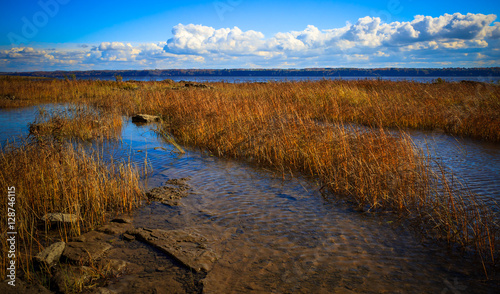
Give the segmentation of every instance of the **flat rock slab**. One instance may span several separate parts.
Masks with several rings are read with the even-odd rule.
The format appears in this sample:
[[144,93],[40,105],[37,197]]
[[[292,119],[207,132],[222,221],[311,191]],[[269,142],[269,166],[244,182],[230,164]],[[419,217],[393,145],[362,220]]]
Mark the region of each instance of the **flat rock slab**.
[[147,192],[146,195],[149,199],[159,201],[165,205],[174,206],[178,206],[180,203],[180,199],[187,196],[189,191],[190,187],[186,182],[190,178],[182,178],[180,179],[172,179],[167,181],[164,186],[154,188]]
[[129,223],[125,223],[111,222],[97,229],[99,231],[107,234],[114,235],[120,235],[124,233],[129,230],[133,229],[134,227],[133,225]]
[[151,115],[145,114],[137,114],[132,117],[132,122],[143,123],[156,122],[160,121],[160,117],[158,116]]
[[56,242],[47,247],[42,251],[37,254],[34,259],[40,265],[45,266],[49,266],[49,267],[59,261],[60,258],[66,246],[66,242]]
[[76,237],[72,238],[71,241],[76,242],[91,242],[100,241],[104,242],[112,240],[114,237],[109,235],[102,232],[94,231],[90,231],[86,233]]
[[105,260],[101,262],[103,268],[109,268],[110,273],[114,276],[117,276],[123,274],[132,264],[126,261],[117,259],[108,259],[110,260]]
[[207,248],[208,240],[203,236],[194,232],[189,232],[182,230],[168,230],[170,231],[155,229],[153,230],[141,228],[128,232],[134,235],[139,239],[155,247],[173,257],[187,267],[197,272],[203,271],[207,272],[211,270],[217,258],[216,254],[211,249]]
[[73,223],[79,221],[80,219],[77,215],[73,214],[55,213],[48,213],[42,217],[42,220],[46,222],[63,223]]
[[70,242],[66,244],[66,247],[62,255],[62,258],[69,262],[76,264],[89,264],[90,262],[99,258],[108,250],[112,248],[110,244],[100,241],[93,241],[91,242]]

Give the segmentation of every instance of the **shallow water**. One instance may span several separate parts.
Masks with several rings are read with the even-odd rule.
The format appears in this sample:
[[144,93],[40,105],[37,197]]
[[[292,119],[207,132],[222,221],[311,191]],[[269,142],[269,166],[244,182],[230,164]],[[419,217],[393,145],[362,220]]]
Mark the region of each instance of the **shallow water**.
[[412,139],[417,146],[428,151],[431,156],[438,162],[448,169],[455,177],[483,199],[487,201],[494,200],[500,200],[500,144],[486,142],[464,138],[453,137],[442,133],[434,132],[411,131],[410,134]]
[[[330,293],[334,292],[347,293],[494,293],[498,285],[496,281],[482,282],[481,268],[472,265],[460,256],[455,256],[441,247],[420,242],[413,234],[395,224],[390,217],[356,212],[343,203],[323,196],[314,182],[298,177],[283,179],[280,175],[236,161],[217,158],[195,150],[187,150],[186,154],[176,153],[174,147],[158,139],[148,126],[138,126],[130,122],[125,122],[121,141],[105,145],[107,154],[117,160],[131,160],[141,166],[147,161],[151,169],[145,181],[148,187],[158,186],[169,179],[188,177],[192,193],[181,201],[181,207],[171,207],[156,203],[141,208],[134,214],[136,227],[168,229],[190,228],[210,239],[210,247],[218,253],[219,259],[203,282],[205,293],[274,293]],[[456,172],[474,179],[474,173],[481,177],[479,187],[483,194],[498,196],[499,147],[472,141],[457,150],[467,149],[466,158],[454,148],[452,137],[440,135],[431,141],[426,133],[420,140],[416,134],[417,142],[435,144],[436,154]],[[27,122],[29,114],[19,111],[17,115],[24,118],[19,124]],[[16,126],[16,132],[25,136],[28,128]],[[13,135],[13,133],[0,132],[0,142]],[[0,122],[4,122],[5,111],[0,110]]]
[[13,142],[18,141],[22,138],[26,137],[29,133],[29,123],[33,122],[38,113],[38,107],[34,106],[34,107],[21,108],[7,109],[0,109],[0,144],[5,145],[6,141]]

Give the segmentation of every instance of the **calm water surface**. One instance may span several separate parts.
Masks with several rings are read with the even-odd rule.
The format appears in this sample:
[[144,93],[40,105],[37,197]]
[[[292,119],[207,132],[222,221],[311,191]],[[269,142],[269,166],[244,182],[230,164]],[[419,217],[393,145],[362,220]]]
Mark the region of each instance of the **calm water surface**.
[[[142,167],[146,160],[151,170],[146,181],[148,187],[159,186],[168,179],[188,177],[194,193],[183,199],[181,207],[169,207],[156,202],[135,212],[135,225],[150,228],[173,229],[188,227],[206,236],[220,257],[215,266],[204,281],[204,291],[208,293],[296,293],[496,293],[497,282],[481,282],[480,268],[472,266],[462,258],[448,253],[441,247],[422,243],[405,229],[395,226],[390,217],[355,212],[346,205],[322,196],[314,182],[298,177],[285,179],[269,171],[253,167],[241,162],[217,158],[195,150],[187,150],[186,154],[176,153],[174,147],[158,139],[148,126],[138,126],[128,121],[124,124],[122,141],[106,144],[106,154],[117,160],[132,160]],[[414,133],[416,144],[427,144],[435,150],[435,156],[461,177],[472,181],[471,188],[487,196],[498,197],[499,146],[468,140],[456,140],[448,136],[437,134]],[[0,110],[0,125],[5,126],[0,133],[0,143],[16,135],[27,136],[26,123],[34,119],[35,107],[12,111]]]
[[[329,76],[325,77],[317,76],[290,76],[286,77],[280,76],[202,76],[144,76],[140,77],[128,76],[124,76],[122,80],[153,81],[162,81],[160,80],[170,79],[177,82],[182,81],[207,82],[223,82],[234,83],[257,82],[276,82],[299,81],[316,81],[324,79],[337,80],[335,79],[352,80],[362,80],[366,79],[373,80],[379,79],[397,81],[413,81],[425,83],[433,83],[438,77],[383,77],[385,76],[377,77],[341,77]],[[500,82],[500,77],[478,76],[467,77],[440,77],[444,80],[450,82],[457,82],[463,80],[477,81],[481,82],[496,83]],[[115,77],[100,77],[101,80],[115,80]]]

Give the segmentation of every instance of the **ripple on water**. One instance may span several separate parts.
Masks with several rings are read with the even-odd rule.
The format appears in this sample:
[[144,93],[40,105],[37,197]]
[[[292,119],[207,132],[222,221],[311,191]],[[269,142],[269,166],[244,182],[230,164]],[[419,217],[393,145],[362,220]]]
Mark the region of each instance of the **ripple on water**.
[[[425,247],[409,233],[391,226],[385,218],[352,212],[341,205],[325,202],[315,186],[305,180],[296,178],[283,180],[276,177],[271,173],[253,168],[230,160],[218,159],[207,160],[201,153],[188,152],[178,164],[171,164],[159,174],[167,178],[190,177],[193,194],[182,200],[183,206],[174,208],[155,205],[144,212],[138,211],[135,225],[174,229],[189,227],[208,237],[220,257],[214,268],[208,275],[204,284],[208,293],[243,292],[269,292],[330,293],[334,291],[414,293],[442,292],[447,287],[445,281],[454,281],[457,277],[465,287],[472,288],[475,269],[464,266],[461,259],[435,253],[432,247]],[[474,285],[474,291],[488,292],[488,288]]]

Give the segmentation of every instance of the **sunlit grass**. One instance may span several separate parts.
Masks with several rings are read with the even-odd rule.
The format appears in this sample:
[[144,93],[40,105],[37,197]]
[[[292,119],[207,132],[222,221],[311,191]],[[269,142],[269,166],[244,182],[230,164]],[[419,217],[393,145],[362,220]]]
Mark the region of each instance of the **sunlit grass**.
[[[500,88],[496,85],[468,83],[451,83],[425,84],[413,82],[369,81],[325,81],[256,84],[252,83],[236,84],[212,83],[210,89],[192,87],[186,88],[174,83],[150,82],[126,82],[102,81],[33,81],[1,79],[0,95],[14,96],[33,104],[50,101],[84,103],[102,110],[115,111],[125,114],[145,113],[162,116],[164,122],[160,131],[179,144],[200,147],[218,156],[244,159],[286,173],[300,172],[315,178],[330,192],[343,197],[364,211],[391,211],[410,222],[427,236],[457,245],[464,250],[476,254],[484,263],[495,264],[498,254],[498,236],[497,215],[467,190],[448,180],[448,174],[430,169],[432,157],[416,147],[405,133],[405,129],[439,130],[451,134],[477,138],[496,142],[500,141]],[[401,129],[400,135],[390,135],[388,128]],[[11,100],[3,99],[0,104],[8,106]],[[359,128],[360,124],[369,128]]]
[[[18,274],[23,273],[26,279],[30,279],[32,264],[31,258],[44,247],[57,240],[66,241],[70,238],[104,223],[108,214],[127,212],[139,206],[142,195],[139,184],[139,174],[131,163],[105,163],[98,151],[89,151],[80,146],[47,140],[29,142],[21,146],[3,145],[0,155],[0,187],[7,192],[7,187],[16,187],[16,200],[17,262]],[[81,221],[57,227],[57,233],[49,233],[48,223],[42,222],[42,217],[48,213],[66,213],[78,215]],[[7,261],[7,242],[1,242],[1,273],[4,277]],[[6,209],[7,201],[0,203],[0,217],[6,221]],[[0,223],[0,229],[4,237],[7,231],[7,221]]]
[[101,139],[115,139],[120,136],[122,124],[122,116],[116,112],[102,111],[83,105],[79,106],[70,106],[49,110],[41,109],[37,118],[34,122],[30,124],[30,134],[36,137],[47,136],[59,139],[66,138],[77,138],[82,140]]

